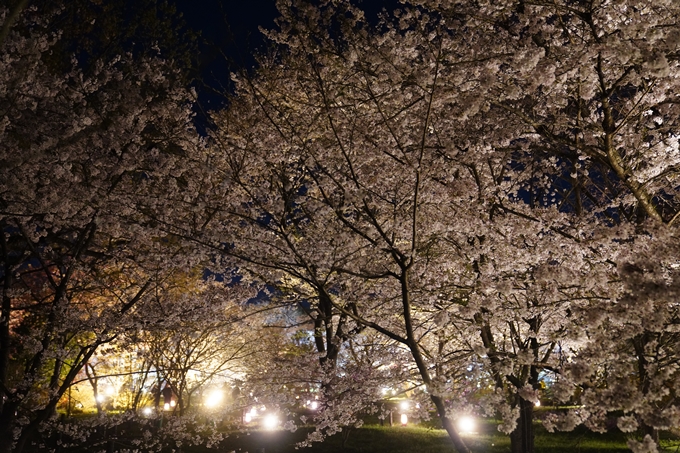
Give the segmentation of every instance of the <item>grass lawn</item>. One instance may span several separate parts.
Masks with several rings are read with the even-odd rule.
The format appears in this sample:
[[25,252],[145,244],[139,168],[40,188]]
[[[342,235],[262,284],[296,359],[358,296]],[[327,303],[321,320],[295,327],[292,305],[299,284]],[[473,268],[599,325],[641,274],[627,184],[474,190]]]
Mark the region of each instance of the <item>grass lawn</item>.
[[[413,426],[405,427],[384,427],[376,425],[369,425],[351,431],[343,448],[341,435],[334,436],[309,448],[296,449],[294,444],[304,438],[307,431],[302,430],[292,433],[281,431],[274,432],[258,431],[231,434],[220,448],[221,452],[252,453],[427,453],[450,453],[454,450],[444,430]],[[630,452],[626,444],[627,436],[617,431],[605,434],[592,433],[582,428],[570,433],[548,433],[537,425],[536,440],[536,452],[555,453],[592,453],[599,452],[616,453]],[[481,428],[479,433],[464,436],[472,452],[508,452],[510,447],[509,438],[496,430],[496,424],[488,423]],[[662,441],[663,452],[680,452],[680,442],[668,440]],[[190,453],[205,453],[216,450],[199,449],[192,449]]]

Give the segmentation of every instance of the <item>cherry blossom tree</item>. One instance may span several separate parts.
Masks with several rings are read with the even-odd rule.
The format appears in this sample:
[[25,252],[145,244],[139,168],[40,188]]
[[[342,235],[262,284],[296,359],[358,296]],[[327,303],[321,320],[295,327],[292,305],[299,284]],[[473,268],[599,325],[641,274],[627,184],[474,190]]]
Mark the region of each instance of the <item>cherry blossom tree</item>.
[[[522,185],[539,202],[553,204],[591,220],[586,235],[600,238],[589,245],[603,265],[607,259],[613,264],[609,289],[603,286],[587,304],[572,304],[572,313],[581,312],[582,335],[589,338],[581,359],[566,368],[565,377],[573,373],[579,383],[594,378],[598,370],[609,370],[601,393],[589,384],[586,392],[590,414],[582,413],[580,418],[600,430],[605,412],[622,410],[627,414],[621,424],[629,431],[638,425],[650,438],[642,444],[630,443],[635,449],[653,448],[656,428],[667,429],[675,405],[673,398],[664,395],[669,388],[653,390],[653,382],[666,381],[674,372],[674,330],[673,280],[675,237],[672,229],[677,217],[677,136],[678,6],[672,2],[584,2],[479,2],[474,9],[460,2],[422,2],[441,13],[451,25],[470,31],[464,35],[469,46],[459,47],[470,63],[463,87],[468,96],[459,103],[459,110],[486,127],[485,139],[516,149],[516,164],[530,167],[535,174]],[[635,407],[615,404],[609,397],[622,403],[626,392],[640,396]],[[636,378],[632,387],[623,385],[632,371]],[[650,313],[655,313],[658,324],[648,324]],[[562,426],[574,427],[574,418]],[[658,224],[668,225],[669,230],[659,229]],[[592,363],[601,363],[601,367],[589,368]]]
[[[549,366],[565,305],[537,294],[530,294],[534,270],[547,258],[561,259],[561,240],[572,240],[562,228],[563,221],[555,209],[545,209],[546,223],[510,196],[518,183],[505,177],[509,151],[473,143],[450,118],[455,89],[441,82],[447,58],[452,58],[454,36],[423,16],[404,19],[406,25],[385,21],[380,34],[361,25],[361,11],[343,4],[337,8],[297,5],[295,9],[282,9],[281,31],[270,36],[289,47],[283,54],[264,62],[258,77],[239,79],[240,91],[229,112],[216,115],[215,147],[223,153],[212,162],[244,196],[236,200],[232,211],[238,215],[263,206],[278,206],[278,211],[264,210],[242,217],[245,228],[231,237],[229,254],[266,268],[275,255],[277,279],[300,289],[301,272],[322,272],[333,279],[326,297],[330,307],[359,327],[376,330],[409,351],[414,368],[459,452],[467,449],[453,425],[451,407],[445,407],[444,385],[482,343],[496,354],[487,353],[500,387],[508,389],[513,400],[522,392],[532,394],[540,368]],[[521,284],[513,294],[500,294],[497,298],[509,302],[502,314],[513,313],[515,342],[521,353],[501,348],[487,332],[506,323],[506,319],[490,320],[490,295],[496,285],[510,289]],[[522,365],[516,375],[500,362],[516,360]],[[548,329],[547,338],[537,338],[540,327]],[[510,410],[508,431],[516,427]],[[531,425],[530,416],[521,428]]]
[[10,26],[2,45],[1,103],[2,107],[0,161],[0,211],[3,297],[0,325],[0,389],[3,393],[0,416],[2,451],[21,451],[33,433],[53,414],[57,403],[79,371],[100,345],[112,341],[125,327],[125,320],[153,285],[154,278],[168,266],[182,266],[176,247],[136,222],[136,201],[145,194],[144,181],[162,177],[172,166],[174,152],[192,146],[190,94],[173,86],[164,74],[175,70],[158,57],[133,62],[130,55],[111,61],[98,61],[85,76],[75,61],[67,73],[55,71],[46,57],[60,39],[57,30],[50,31],[51,16],[42,16],[30,8],[22,11],[15,27]]
[[[321,268],[334,281],[327,293],[331,306],[358,326],[372,328],[407,347],[458,450],[466,451],[448,418],[436,385],[437,359],[429,342],[440,329],[452,350],[441,349],[442,357],[476,357],[485,362],[499,392],[495,407],[505,415],[502,428],[513,432],[513,451],[533,451],[531,413],[540,371],[558,372],[566,384],[576,365],[561,367],[602,323],[587,324],[587,314],[605,311],[612,323],[621,322],[620,304],[633,289],[622,284],[633,255],[650,231],[634,226],[646,218],[672,226],[675,219],[675,88],[676,28],[674,6],[665,1],[653,6],[632,2],[477,2],[420,2],[427,10],[405,7],[373,28],[364,24],[362,12],[343,2],[328,2],[314,8],[303,3],[281,4],[280,30],[269,35],[283,50],[262,62],[262,69],[255,78],[242,78],[231,111],[216,116],[217,168],[225,168],[224,179],[245,190],[232,212],[244,212],[262,204],[277,203],[276,215],[267,209],[243,217],[247,235],[228,241],[243,261],[267,267],[269,256],[276,256],[275,282]],[[631,355],[646,373],[650,353]],[[639,324],[640,313],[630,311],[628,323]]]

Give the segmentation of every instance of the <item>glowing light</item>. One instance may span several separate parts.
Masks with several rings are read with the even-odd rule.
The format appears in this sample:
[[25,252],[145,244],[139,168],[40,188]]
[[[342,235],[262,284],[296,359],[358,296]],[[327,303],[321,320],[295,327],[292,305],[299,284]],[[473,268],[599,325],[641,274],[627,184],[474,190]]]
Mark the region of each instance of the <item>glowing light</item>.
[[248,412],[247,414],[246,412],[244,419],[245,423],[250,423],[252,420],[252,416],[250,412]]
[[149,407],[147,407],[143,409],[143,414],[147,416],[151,415],[152,413],[152,409]]
[[175,400],[171,400],[170,402],[170,406],[173,407],[177,406],[176,405],[176,404]]
[[100,403],[103,403],[105,401],[106,397],[102,394],[98,394],[96,398],[96,401]]
[[255,417],[257,414],[257,410],[254,406],[252,409],[251,407],[250,413],[251,417]]
[[220,390],[216,389],[209,393],[206,398],[204,403],[206,407],[211,408],[213,408],[220,404],[224,396],[223,392]]
[[164,409],[165,411],[169,411],[170,409],[170,405],[169,403],[165,403],[164,405]]
[[540,407],[541,403],[540,404],[540,400],[537,400],[535,403],[536,408],[537,407]]
[[317,410],[318,408],[318,402],[316,401],[312,401],[310,405],[311,410]]
[[382,395],[386,395],[389,391],[389,389],[387,388],[383,388],[381,391]]
[[270,430],[274,430],[278,427],[280,422],[278,417],[274,414],[269,414],[264,417],[263,421],[263,425],[265,429]]
[[399,406],[402,411],[408,411],[410,406],[408,401],[402,401]]
[[476,423],[473,417],[467,416],[463,416],[458,421],[458,428],[461,433],[471,433],[475,431],[476,427]]
[[406,426],[408,423],[408,418],[407,414],[401,414],[400,421],[402,426]]

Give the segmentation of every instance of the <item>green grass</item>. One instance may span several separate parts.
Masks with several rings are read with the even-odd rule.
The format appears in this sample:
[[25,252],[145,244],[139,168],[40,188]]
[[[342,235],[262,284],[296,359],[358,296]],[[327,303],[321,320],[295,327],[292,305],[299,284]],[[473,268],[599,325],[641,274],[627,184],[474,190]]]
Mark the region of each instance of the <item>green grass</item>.
[[[384,427],[376,425],[370,425],[351,431],[343,448],[342,441],[342,434],[332,436],[322,443],[315,444],[311,447],[300,450],[295,450],[295,443],[304,439],[307,430],[299,430],[295,433],[254,431],[249,434],[237,433],[231,434],[221,447],[221,451],[241,453],[375,453],[450,453],[454,451],[446,432],[442,430],[415,426],[403,427]],[[536,440],[536,453],[593,453],[597,452],[616,453],[630,452],[626,444],[626,436],[619,432],[599,434],[580,429],[570,433],[548,433],[537,425]],[[508,437],[498,432],[494,423],[487,423],[481,428],[479,433],[465,436],[466,443],[474,453],[488,452],[492,453],[508,452],[510,448],[510,441]],[[665,451],[674,452],[678,442],[665,441],[662,445]],[[191,453],[201,453],[209,451],[204,449],[197,449]]]
[[[216,450],[203,447],[183,447],[174,451],[185,453],[343,453],[450,453],[454,452],[452,444],[445,431],[434,426],[383,426],[372,424],[335,435],[308,448],[296,449],[296,444],[304,440],[312,428],[300,429],[293,433],[286,431],[268,431],[253,429],[249,432],[231,432]],[[582,427],[567,433],[562,432],[548,433],[537,423],[535,441],[536,453],[619,453],[630,452],[626,443],[629,436],[616,430],[603,434],[593,433]],[[479,433],[464,435],[465,440],[472,453],[507,453],[510,449],[510,441],[508,437],[497,430],[497,422],[485,419],[478,428]],[[667,434],[661,441],[661,451],[665,453],[680,453],[680,439]],[[114,452],[132,448],[131,441],[125,434],[112,445]],[[91,451],[87,448],[75,448],[61,453],[80,453]],[[106,444],[108,436],[104,433],[100,439]],[[163,453],[170,453],[171,448],[164,448]],[[31,448],[31,452],[38,452],[43,450]]]

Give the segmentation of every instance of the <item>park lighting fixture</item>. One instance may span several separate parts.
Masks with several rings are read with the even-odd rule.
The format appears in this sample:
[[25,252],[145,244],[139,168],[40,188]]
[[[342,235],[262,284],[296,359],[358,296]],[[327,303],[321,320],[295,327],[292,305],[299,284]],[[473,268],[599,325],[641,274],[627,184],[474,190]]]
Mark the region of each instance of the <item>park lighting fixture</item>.
[[402,426],[406,426],[408,423],[408,418],[407,414],[401,414],[400,421]]
[[96,398],[96,401],[100,403],[104,403],[106,399],[106,397],[102,394],[98,394]]
[[222,391],[217,388],[208,394],[205,400],[204,405],[209,408],[213,408],[219,405],[223,399],[224,395]]
[[176,406],[176,402],[174,399],[170,401],[170,407],[174,407]]
[[152,409],[149,407],[147,407],[143,409],[143,414],[147,416],[150,416],[152,413]]
[[540,399],[539,401],[538,399],[535,403],[535,407],[540,407],[541,405]]
[[402,411],[406,411],[409,410],[409,402],[407,401],[402,401],[399,406]]
[[246,423],[250,423],[252,420],[252,416],[250,412],[247,412],[244,417],[244,422]]
[[317,410],[318,408],[318,402],[316,401],[312,401],[310,405],[310,409],[313,410]]
[[276,414],[269,414],[264,417],[263,421],[263,425],[265,429],[270,430],[274,430],[278,428],[280,422],[279,419]]
[[476,424],[474,419],[470,416],[462,416],[458,421],[458,428],[461,433],[473,433],[476,428]]
[[169,403],[165,403],[164,405],[164,409],[165,411],[169,411],[170,409],[170,405]]

